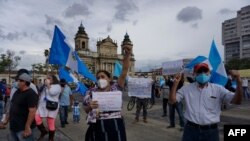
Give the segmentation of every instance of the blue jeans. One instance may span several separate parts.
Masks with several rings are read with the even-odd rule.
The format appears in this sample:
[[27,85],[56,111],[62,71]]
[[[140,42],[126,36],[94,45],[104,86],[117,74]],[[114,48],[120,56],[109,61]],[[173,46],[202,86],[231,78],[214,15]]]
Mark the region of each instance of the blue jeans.
[[35,141],[33,134],[33,128],[32,130],[32,134],[29,136],[25,138],[23,137],[23,133],[24,131],[15,132],[11,131],[10,132],[10,141]]
[[182,136],[182,141],[219,141],[219,132],[218,128],[210,129],[201,129],[196,127],[188,126],[190,125],[185,125],[184,129],[183,138]]
[[184,127],[184,123],[183,108],[183,104],[182,102],[178,102],[174,104],[169,104],[169,114],[170,122],[170,126],[175,126],[175,108],[177,112],[179,116],[179,118],[180,126],[183,127]]
[[63,125],[67,122],[68,114],[68,106],[60,106],[59,111],[60,117],[61,125]]
[[3,115],[4,107],[4,103],[1,99],[0,102],[0,122],[1,120]]

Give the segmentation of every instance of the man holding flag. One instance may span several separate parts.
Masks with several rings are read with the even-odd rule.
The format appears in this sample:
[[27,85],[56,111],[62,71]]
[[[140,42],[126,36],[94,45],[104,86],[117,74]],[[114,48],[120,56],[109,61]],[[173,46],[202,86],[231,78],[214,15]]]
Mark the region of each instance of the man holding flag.
[[219,135],[218,124],[220,121],[220,115],[221,111],[220,106],[223,103],[229,103],[240,104],[242,99],[242,88],[241,80],[240,76],[238,72],[234,70],[230,71],[231,76],[237,81],[237,88],[235,94],[229,91],[222,86],[209,82],[211,78],[211,72],[208,64],[204,63],[200,63],[195,65],[193,73],[195,78],[196,82],[184,86],[176,92],[177,87],[181,79],[181,74],[177,74],[174,79],[173,86],[170,93],[170,102],[173,103],[180,102],[181,100],[185,100],[186,106],[186,112],[183,114],[187,121],[184,130],[182,141],[219,141]]

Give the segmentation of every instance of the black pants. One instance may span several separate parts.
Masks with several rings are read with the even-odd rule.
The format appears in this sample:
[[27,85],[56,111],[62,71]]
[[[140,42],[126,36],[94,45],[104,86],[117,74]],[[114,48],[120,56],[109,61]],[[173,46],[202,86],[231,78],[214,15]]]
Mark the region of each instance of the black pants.
[[141,109],[143,108],[143,118],[146,119],[147,117],[147,99],[146,98],[142,99],[137,98],[136,105],[136,119],[139,119]]
[[166,115],[167,115],[167,111],[168,99],[164,98],[163,99],[163,114]]

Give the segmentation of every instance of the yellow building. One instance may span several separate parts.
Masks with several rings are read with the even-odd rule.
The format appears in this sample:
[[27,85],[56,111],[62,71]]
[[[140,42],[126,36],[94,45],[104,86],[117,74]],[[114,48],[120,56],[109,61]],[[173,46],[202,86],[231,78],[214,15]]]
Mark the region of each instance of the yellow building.
[[[81,23],[75,36],[75,49],[80,57],[93,73],[95,73],[99,70],[106,70],[113,74],[115,66],[115,62],[118,61],[122,64],[123,57],[123,53],[119,54],[117,52],[118,47],[117,42],[116,42],[110,38],[110,36],[102,40],[98,40],[97,43],[97,52],[94,52],[89,49],[89,38],[82,23]],[[125,46],[129,46],[133,47],[133,44],[130,39],[128,34],[126,33],[122,42],[121,47],[122,48]],[[131,62],[131,66],[129,72],[130,75],[133,75],[135,71],[135,63],[134,54],[132,54]]]

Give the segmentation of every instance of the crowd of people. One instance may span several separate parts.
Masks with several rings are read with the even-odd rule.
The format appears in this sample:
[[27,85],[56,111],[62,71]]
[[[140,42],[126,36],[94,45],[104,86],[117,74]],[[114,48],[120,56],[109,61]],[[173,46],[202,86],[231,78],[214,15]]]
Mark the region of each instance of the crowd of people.
[[[162,117],[169,117],[170,124],[167,128],[175,128],[175,109],[179,116],[180,131],[183,131],[183,141],[219,141],[218,126],[220,118],[221,105],[231,103],[236,104],[240,104],[244,93],[245,98],[249,100],[248,80],[244,79],[242,81],[237,71],[229,71],[231,81],[236,81],[236,87],[232,90],[209,82],[211,75],[208,64],[203,63],[195,65],[193,73],[194,79],[189,79],[190,84],[184,84],[185,75],[179,73],[171,76],[164,76],[165,81],[161,85],[157,79],[153,82],[152,89],[152,103],[155,104],[155,97],[162,97]],[[72,114],[74,123],[79,123],[80,119],[80,106],[78,99],[74,98],[71,90],[65,79],[58,79],[54,74],[49,74],[44,81],[40,80],[36,85],[31,81],[31,77],[26,69],[20,69],[15,77],[15,81],[12,86],[8,85],[3,80],[0,84],[0,117],[1,119],[0,128],[4,129],[9,122],[9,136],[11,141],[32,141],[36,139],[42,141],[48,133],[49,141],[54,141],[56,128],[55,123],[57,115],[59,114],[61,127],[64,128],[69,124],[68,117],[69,108],[72,108]],[[83,101],[83,108],[87,115],[86,119],[89,126],[85,136],[85,141],[127,141],[126,130],[122,110],[114,111],[99,111],[99,106],[98,101],[93,100],[92,93],[99,92],[108,92],[121,91],[124,87],[130,64],[131,48],[124,47],[124,55],[122,72],[116,81],[112,81],[112,77],[111,73],[104,70],[99,70],[96,75],[97,81],[96,86],[91,88],[87,91]],[[137,98],[136,105],[137,103],[135,122],[139,122],[140,112],[143,108],[143,122],[148,123],[147,114],[146,99],[142,98]],[[40,135],[39,137],[34,137],[34,128],[38,128]],[[46,120],[47,126],[44,126],[43,119]],[[183,112],[183,104],[185,104],[185,112]]]

